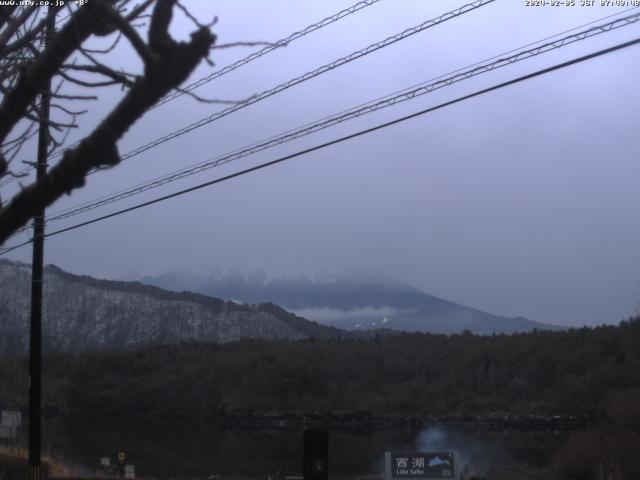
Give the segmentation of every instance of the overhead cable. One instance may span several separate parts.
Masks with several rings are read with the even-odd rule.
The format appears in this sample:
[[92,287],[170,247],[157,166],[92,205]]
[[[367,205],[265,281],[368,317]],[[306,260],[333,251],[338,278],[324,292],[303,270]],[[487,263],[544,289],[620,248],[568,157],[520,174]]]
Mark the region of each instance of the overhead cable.
[[525,60],[579,41],[640,21],[640,11],[638,13],[587,29],[551,42],[545,43],[526,50],[521,50],[514,54],[506,57],[500,57],[495,61],[480,63],[457,70],[451,75],[438,77],[409,90],[404,90],[399,93],[354,108],[287,132],[253,144],[247,147],[216,157],[195,165],[143,183],[101,198],[53,214],[48,218],[49,222],[62,220],[104,206],[204,171],[305,136],[347,121],[418,97],[484,73]]
[[277,49],[287,45],[296,40],[361,10],[376,3],[381,0],[365,0],[357,3],[336,13],[287,36],[253,53],[202,78],[165,96],[153,106],[149,110],[153,109],[214,80],[219,77],[231,72]]
[[[363,9],[381,1],[382,0],[362,0],[353,5],[289,35],[233,63],[213,72],[210,74],[164,97],[157,103],[147,110],[151,110],[201,86],[212,81],[217,78],[233,71],[279,48],[286,46],[292,42],[324,27],[338,21]],[[0,188],[12,182],[16,177],[9,176],[0,182]],[[28,167],[17,173],[17,178],[26,174],[33,168]],[[61,19],[58,19],[56,23],[63,21],[72,15],[69,14]],[[65,149],[72,148],[80,143],[76,142]],[[58,157],[63,153],[59,152],[53,157]]]
[[[604,55],[640,44],[640,37],[633,40],[622,43],[533,72],[474,92],[457,98],[387,122],[293,153],[234,173],[151,200],[83,222],[45,234],[45,237],[50,237],[77,229],[155,204],[233,179],[307,154],[389,127],[452,105],[537,77]],[[0,253],[0,256],[32,242],[28,241],[11,247]]]

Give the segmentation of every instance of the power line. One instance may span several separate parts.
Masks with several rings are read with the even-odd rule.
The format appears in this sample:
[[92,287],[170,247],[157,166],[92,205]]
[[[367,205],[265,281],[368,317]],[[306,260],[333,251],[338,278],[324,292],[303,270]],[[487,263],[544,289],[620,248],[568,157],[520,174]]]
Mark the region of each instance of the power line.
[[[147,110],[151,110],[203,85],[212,81],[217,78],[233,71],[279,48],[286,46],[292,42],[322,28],[338,21],[380,1],[381,0],[362,0],[353,5],[289,35],[259,50],[196,81],[179,90],[165,96],[157,103]],[[12,182],[17,177],[7,177],[4,181],[0,182],[0,188]],[[22,176],[28,173],[34,167],[27,167],[16,174]],[[55,22],[60,23],[73,15],[71,13]],[[72,148],[81,142],[76,142],[67,148]],[[62,152],[60,152],[52,157],[59,157]]]
[[[640,43],[640,37],[635,39],[548,67],[518,77],[474,92],[420,111],[332,140],[237,172],[145,202],[105,215],[61,229],[47,233],[45,237],[53,236],[73,230],[158,203],[210,186],[247,174],[329,147],[409,120],[464,101],[488,93],[534,78],[601,56],[636,45]],[[0,256],[30,243],[30,241],[9,248],[0,254]]]
[[[126,153],[120,156],[121,161],[131,158],[159,145],[226,116],[277,94],[292,87],[330,71],[416,34],[493,2],[496,0],[477,0],[457,8],[392,36],[347,55],[290,80],[271,89],[264,91],[236,104],[161,137]],[[102,170],[101,168],[90,171],[88,176]],[[51,156],[56,158],[62,155],[63,150]],[[0,182],[0,188],[13,180],[7,179],[4,184]],[[67,148],[72,148],[80,142],[77,142]],[[22,173],[30,171],[25,169]]]
[[319,131],[349,120],[413,99],[439,89],[470,78],[562,47],[591,37],[603,33],[640,21],[640,12],[565,37],[506,57],[497,56],[498,60],[490,63],[478,62],[472,65],[438,77],[420,84],[411,90],[404,89],[399,93],[386,96],[321,120],[270,138],[235,151],[198,164],[140,184],[130,188],[62,211],[49,217],[48,221],[59,221],[115,202],[144,192],[258,152]]
[[[48,221],[56,221],[65,219],[141,193],[206,170],[307,135],[340,123],[417,97],[435,90],[472,77],[567,45],[635,22],[640,20],[640,13],[617,19],[611,22],[591,28],[549,43],[543,44],[526,51],[521,51],[509,57],[501,56],[518,51],[515,49],[492,58],[498,61],[490,63],[477,62],[469,66],[413,86],[413,90],[405,89],[332,116],[326,117],[321,120],[270,138],[233,152],[140,184],[130,188],[62,211],[49,217]],[[567,31],[572,31],[615,15],[611,15]],[[561,33],[527,45],[522,48],[539,43],[567,32]],[[19,234],[28,227],[24,227],[11,236]]]
[[477,0],[462,6],[396,34],[331,62],[260,93],[250,98],[172,132],[126,153],[121,156],[121,160],[129,159],[159,145],[226,116],[279,93],[292,87],[342,66],[416,34],[493,2],[496,0]]
[[[496,0],[475,0],[456,9],[445,13],[433,19],[428,20],[419,25],[407,29],[397,34],[340,58],[281,84],[253,96],[241,102],[188,125],[121,155],[121,160],[125,160],[198,128],[281,92],[367,55],[418,33],[495,1]],[[101,170],[97,169],[90,172],[89,175]],[[64,152],[59,152],[54,157],[60,156]],[[78,142],[68,148],[75,146]]]
[[150,110],[166,103],[184,94],[210,82],[219,77],[237,69],[261,57],[298,39],[363,9],[378,2],[380,0],[365,0],[357,3],[317,22],[308,26],[257,51],[198,80],[177,91],[170,93],[149,109]]

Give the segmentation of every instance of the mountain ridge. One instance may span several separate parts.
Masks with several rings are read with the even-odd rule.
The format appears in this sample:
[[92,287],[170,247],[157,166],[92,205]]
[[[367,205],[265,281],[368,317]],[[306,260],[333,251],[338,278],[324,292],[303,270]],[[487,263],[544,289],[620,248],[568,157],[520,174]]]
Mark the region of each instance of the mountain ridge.
[[[70,351],[129,348],[146,345],[179,343],[187,341],[208,341],[224,343],[245,338],[258,338],[270,340],[297,340],[311,337],[328,338],[348,335],[338,329],[321,325],[299,317],[273,304],[240,304],[191,292],[174,292],[141,283],[99,279],[88,276],[69,273],[54,265],[47,265],[44,269],[43,336],[44,349],[50,351]],[[0,340],[0,353],[22,353],[27,349],[30,300],[30,266],[22,263],[0,260]]]
[[327,276],[313,279],[281,276],[269,276],[263,273],[243,274],[232,272],[226,275],[183,272],[168,272],[160,275],[141,277],[138,281],[168,289],[196,291],[203,294],[245,302],[271,301],[298,315],[314,321],[348,330],[368,330],[382,326],[398,331],[452,334],[468,330],[478,334],[527,332],[536,329],[562,329],[557,326],[530,320],[520,316],[512,318],[489,313],[429,294],[409,285],[399,282],[379,279],[355,278],[344,275]]

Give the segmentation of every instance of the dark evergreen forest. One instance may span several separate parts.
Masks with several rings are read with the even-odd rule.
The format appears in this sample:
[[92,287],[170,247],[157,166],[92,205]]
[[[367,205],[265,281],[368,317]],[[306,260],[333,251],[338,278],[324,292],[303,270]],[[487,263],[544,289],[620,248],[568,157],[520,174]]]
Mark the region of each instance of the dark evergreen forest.
[[[196,343],[149,347],[137,350],[48,355],[44,360],[44,411],[50,415],[132,415],[148,417],[323,418],[386,419],[407,416],[423,419],[471,421],[483,418],[510,419],[535,416],[587,417],[589,422],[640,428],[640,317],[613,326],[478,337],[467,332],[458,335],[402,334],[377,335],[368,340],[339,339],[274,342],[247,340],[224,345]],[[4,357],[0,359],[0,403],[6,406],[27,407],[26,358]]]

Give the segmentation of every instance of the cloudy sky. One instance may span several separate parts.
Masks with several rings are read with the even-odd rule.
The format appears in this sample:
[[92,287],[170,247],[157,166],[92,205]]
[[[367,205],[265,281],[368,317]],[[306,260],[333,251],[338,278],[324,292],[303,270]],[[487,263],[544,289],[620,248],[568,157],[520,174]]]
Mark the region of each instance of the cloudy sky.
[[[432,294],[494,313],[565,325],[615,323],[640,308],[640,227],[637,217],[640,195],[639,91],[640,49],[639,45],[488,94],[231,181],[48,239],[45,260],[77,273],[120,279],[178,269],[231,267],[289,273],[370,273],[403,281]],[[498,0],[232,114],[128,160],[115,169],[91,176],[85,188],[51,206],[48,215],[203,161],[491,57],[614,14],[629,15],[623,7],[580,6],[530,7],[522,0]],[[383,0],[197,89],[204,97],[234,100],[247,98],[463,4],[450,1]],[[456,84],[424,96],[188,178],[48,227],[50,231],[199,183],[390,120],[530,72],[640,36],[640,22]],[[215,29],[220,43],[239,41],[274,41],[353,4],[356,0],[192,1],[187,3],[198,18],[220,17]],[[148,113],[120,144],[123,153],[227,107],[181,97]],[[120,90],[106,90],[70,140],[81,138],[118,101]],[[213,50],[214,68],[221,68],[261,47]],[[137,68],[136,57],[124,46],[112,55],[113,66]],[[176,16],[172,33],[185,39],[194,25]],[[29,262],[30,250],[27,246],[10,257]],[[192,76],[194,81],[213,70],[204,64]]]

